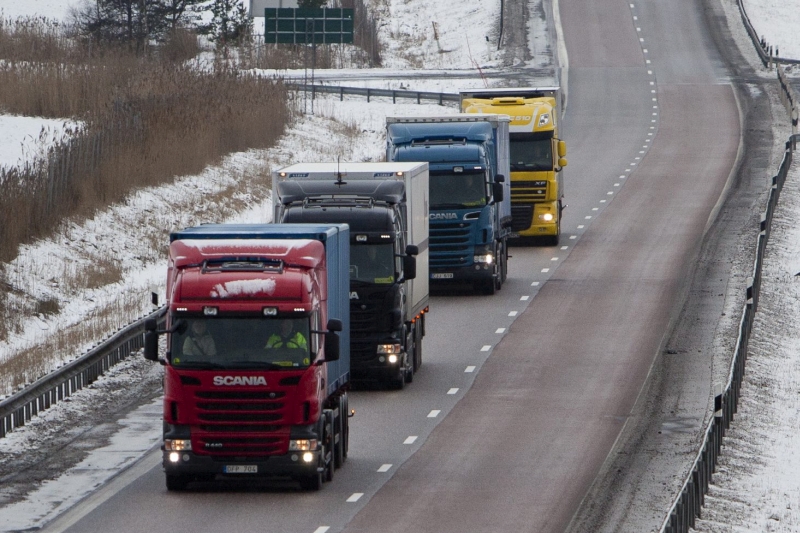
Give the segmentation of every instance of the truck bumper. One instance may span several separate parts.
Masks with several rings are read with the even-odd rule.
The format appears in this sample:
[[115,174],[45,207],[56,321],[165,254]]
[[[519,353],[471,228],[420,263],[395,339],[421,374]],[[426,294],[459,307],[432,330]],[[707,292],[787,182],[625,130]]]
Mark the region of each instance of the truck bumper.
[[494,264],[476,263],[467,267],[449,268],[430,268],[429,280],[431,284],[445,283],[450,282],[483,280],[493,278],[495,271]]
[[[511,236],[513,238],[524,238],[546,236],[554,236],[558,234],[559,228],[558,221],[560,217],[558,200],[550,202],[540,202],[532,204],[516,204],[512,203],[512,213],[515,207],[522,208],[529,205],[527,227],[520,227],[520,224],[526,224],[523,220],[514,221],[514,230]],[[550,221],[541,220],[544,215],[552,215],[553,219]]]
[[[302,457],[304,452],[291,452],[285,455],[264,457],[255,457],[251,460],[238,458],[227,460],[222,457],[213,457],[195,454],[189,451],[177,452],[163,451],[163,465],[166,475],[193,476],[213,476],[217,475],[234,476],[239,478],[258,477],[275,477],[279,476],[294,477],[306,477],[315,474],[321,462],[321,451],[307,452],[313,454],[312,461],[305,462]],[[177,461],[172,460],[171,454],[177,454]]]

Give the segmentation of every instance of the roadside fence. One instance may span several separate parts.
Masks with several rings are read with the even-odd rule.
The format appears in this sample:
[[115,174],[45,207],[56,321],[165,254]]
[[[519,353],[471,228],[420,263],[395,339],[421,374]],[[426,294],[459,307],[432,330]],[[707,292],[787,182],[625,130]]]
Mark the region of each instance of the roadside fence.
[[145,320],[151,318],[162,319],[166,312],[165,307],[129,324],[114,335],[82,356],[47,375],[0,402],[0,439],[15,429],[23,426],[39,413],[94,382],[112,367],[143,347]]
[[317,93],[322,93],[339,95],[340,101],[344,99],[344,95],[352,95],[365,96],[368,102],[374,97],[383,97],[392,99],[392,103],[396,103],[398,98],[415,100],[417,104],[421,104],[423,100],[432,101],[440,105],[444,105],[452,103],[459,104],[460,100],[460,95],[453,93],[445,93],[402,90],[368,88],[364,87],[351,87],[296,83],[298,84],[286,84],[290,87],[300,91],[306,91],[311,93],[311,97],[315,98]]
[[747,357],[749,341],[755,314],[757,310],[760,290],[762,263],[768,240],[774,211],[793,159],[793,153],[800,135],[792,135],[786,143],[785,152],[777,175],[773,177],[771,189],[766,209],[760,220],[756,255],[752,276],[749,280],[746,290],[746,302],[743,310],[734,354],[726,386],[723,392],[715,397],[715,412],[706,429],[704,441],[689,473],[660,530],[661,533],[688,533],[689,528],[695,527],[695,519],[700,517],[701,511],[721,450],[722,440],[730,426],[737,410]]

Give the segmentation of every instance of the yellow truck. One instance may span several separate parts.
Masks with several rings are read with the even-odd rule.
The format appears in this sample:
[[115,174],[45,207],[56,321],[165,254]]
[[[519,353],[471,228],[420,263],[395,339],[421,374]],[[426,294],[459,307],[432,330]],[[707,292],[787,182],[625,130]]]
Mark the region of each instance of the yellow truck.
[[558,138],[558,124],[561,105],[561,92],[559,87],[524,87],[469,90],[460,91],[461,111],[467,113],[485,113],[507,115],[511,118],[510,127],[510,162],[512,229],[512,237],[521,242],[535,241],[557,246],[560,239],[561,216],[564,208],[564,185],[561,170],[567,165],[566,154],[566,143]]

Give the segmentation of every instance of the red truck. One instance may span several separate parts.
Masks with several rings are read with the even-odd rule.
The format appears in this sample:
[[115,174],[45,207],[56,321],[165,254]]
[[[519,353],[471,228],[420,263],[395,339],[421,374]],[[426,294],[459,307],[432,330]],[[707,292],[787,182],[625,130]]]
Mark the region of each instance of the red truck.
[[[332,480],[335,469],[344,463],[348,449],[348,392],[350,376],[349,309],[349,230],[348,225],[290,224],[199,225],[170,235],[167,288],[168,309],[164,330],[153,319],[146,324],[144,357],[164,364],[163,459],[167,490],[184,490],[192,481],[212,481],[219,477],[254,478],[279,476],[294,479],[306,490],[318,490],[324,481]],[[166,334],[166,356],[159,359],[158,335]]]

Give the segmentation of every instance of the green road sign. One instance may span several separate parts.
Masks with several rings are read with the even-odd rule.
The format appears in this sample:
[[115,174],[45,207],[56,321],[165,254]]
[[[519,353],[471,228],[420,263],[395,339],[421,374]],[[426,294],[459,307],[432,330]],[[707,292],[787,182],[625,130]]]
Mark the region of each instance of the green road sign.
[[353,9],[347,9],[265,8],[265,43],[284,44],[310,44],[353,43]]

